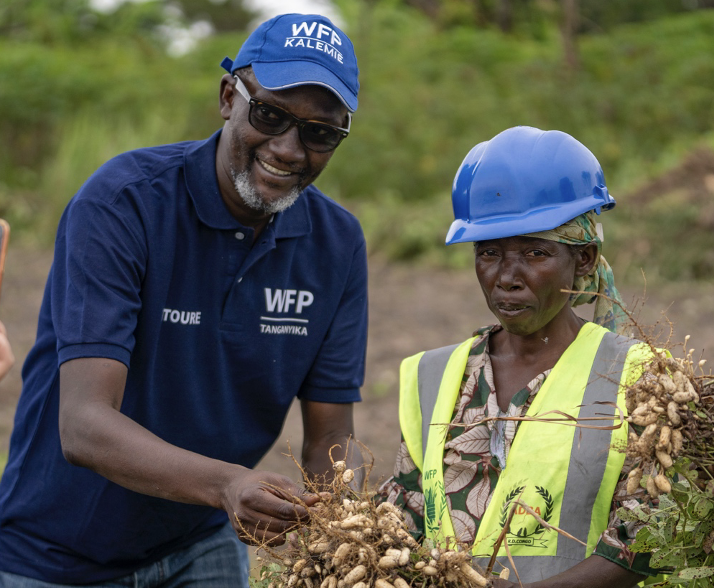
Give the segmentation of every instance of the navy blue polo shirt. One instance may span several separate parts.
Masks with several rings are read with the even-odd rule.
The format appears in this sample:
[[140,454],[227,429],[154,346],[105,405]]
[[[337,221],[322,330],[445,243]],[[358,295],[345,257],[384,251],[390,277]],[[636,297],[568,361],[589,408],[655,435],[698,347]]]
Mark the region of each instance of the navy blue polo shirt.
[[122,576],[208,535],[228,519],[223,511],[150,497],[124,489],[87,469],[70,465],[62,457],[58,429],[59,364],[76,358],[105,357],[121,361],[130,368],[121,411],[169,443],[217,459],[253,467],[276,440],[293,398],[342,404],[357,401],[363,380],[367,322],[366,255],[363,234],[355,217],[310,185],[291,208],[276,215],[253,244],[253,231],[234,220],[221,199],[215,175],[215,154],[219,132],[209,139],[138,150],[115,157],[99,169],[71,201],[60,220],[54,258],[41,308],[37,338],[23,368],[24,384],[16,414],[7,467],[0,483],[0,569],[56,583],[90,583]]

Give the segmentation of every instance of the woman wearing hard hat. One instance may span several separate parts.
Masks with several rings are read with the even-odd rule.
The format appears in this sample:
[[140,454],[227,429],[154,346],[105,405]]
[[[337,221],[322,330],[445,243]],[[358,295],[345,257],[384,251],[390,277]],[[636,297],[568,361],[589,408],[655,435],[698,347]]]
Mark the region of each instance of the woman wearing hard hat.
[[[556,409],[580,419],[610,414],[610,425],[627,384],[635,382],[651,352],[648,346],[621,335],[627,321],[610,267],[601,253],[603,235],[596,217],[614,206],[597,159],[584,145],[563,132],[516,126],[472,148],[455,176],[452,195],[455,218],[445,243],[474,242],[476,275],[486,300],[499,323],[480,329],[460,344],[420,353],[403,361],[400,372],[400,421],[402,440],[393,477],[382,486],[381,495],[403,508],[412,531],[439,544],[449,537],[471,546],[477,564],[486,569],[495,543],[513,512],[505,539],[521,582],[533,586],[629,587],[658,572],[649,567],[649,555],[631,553],[627,547],[638,529],[617,519],[616,508],[644,500],[644,490],[627,497],[624,481],[631,466],[614,446],[627,443],[627,426],[613,430],[571,427],[540,421],[491,420],[495,417],[533,417]],[[594,317],[590,323],[575,314],[572,307],[594,302]],[[512,567],[502,544],[494,571]],[[552,525],[579,539],[580,543],[548,529]],[[518,585],[499,579],[498,586]],[[535,519],[523,505],[539,515]]]

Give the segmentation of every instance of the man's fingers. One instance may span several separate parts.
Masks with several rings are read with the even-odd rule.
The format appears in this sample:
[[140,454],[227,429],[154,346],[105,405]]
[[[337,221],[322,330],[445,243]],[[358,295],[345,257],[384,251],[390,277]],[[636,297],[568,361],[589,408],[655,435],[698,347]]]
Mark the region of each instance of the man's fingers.
[[[290,489],[282,488],[266,484],[265,488],[270,494],[279,499],[282,503],[276,506],[278,516],[285,520],[302,520],[309,516],[308,509],[324,498],[318,494],[307,493],[303,490],[296,486]],[[294,491],[291,494],[290,490]]]
[[257,536],[259,540],[265,534],[270,537],[278,535],[282,535],[296,528],[298,522],[294,519],[286,520],[279,518],[253,512],[254,513],[234,513],[234,526],[239,534],[243,533]]
[[320,493],[318,494],[304,494],[300,497],[307,507],[311,507],[326,498],[322,494],[330,495],[327,493]]

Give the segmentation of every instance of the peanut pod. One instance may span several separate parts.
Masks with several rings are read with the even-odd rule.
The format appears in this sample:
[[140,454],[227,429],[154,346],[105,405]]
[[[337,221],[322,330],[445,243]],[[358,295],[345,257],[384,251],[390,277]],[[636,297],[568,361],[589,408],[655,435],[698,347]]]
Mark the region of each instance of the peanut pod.
[[681,451],[683,447],[683,435],[681,431],[675,428],[672,432],[672,455],[678,456]]
[[664,469],[668,469],[673,465],[673,461],[670,455],[664,451],[660,450],[656,450],[655,454],[658,460]]
[[468,580],[481,587],[486,587],[489,583],[484,577],[471,567],[468,563],[464,562],[460,567],[460,571],[466,576]]
[[[666,393],[673,394],[677,391],[677,386],[673,380],[666,374],[663,373],[659,375],[658,381],[663,388]],[[681,374],[681,372],[675,372],[675,374]]]
[[646,485],[648,494],[654,499],[659,496],[660,492],[654,480],[653,476],[649,476]]
[[681,425],[681,418],[678,412],[678,404],[674,401],[668,402],[667,411],[667,415],[669,420],[674,427]]
[[361,564],[356,566],[344,576],[344,581],[346,585],[352,585],[356,583],[365,577],[367,571],[365,566]]
[[643,472],[641,467],[637,467],[632,470],[628,473],[627,488],[627,494],[630,495],[634,494],[640,487],[640,482],[642,478]]
[[662,493],[667,493],[671,492],[671,485],[667,477],[662,474],[658,474],[655,478],[655,483],[658,489]]
[[671,429],[669,426],[663,425],[660,431],[660,435],[659,440],[657,446],[658,449],[665,449],[669,446],[671,438]]

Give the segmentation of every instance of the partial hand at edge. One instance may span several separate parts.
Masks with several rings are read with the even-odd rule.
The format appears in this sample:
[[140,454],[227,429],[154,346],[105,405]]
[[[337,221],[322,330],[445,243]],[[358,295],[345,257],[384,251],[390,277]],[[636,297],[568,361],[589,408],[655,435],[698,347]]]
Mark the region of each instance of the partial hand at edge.
[[7,374],[14,364],[15,360],[9,340],[6,331],[4,324],[0,321],[0,380]]

